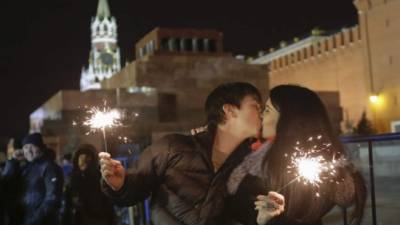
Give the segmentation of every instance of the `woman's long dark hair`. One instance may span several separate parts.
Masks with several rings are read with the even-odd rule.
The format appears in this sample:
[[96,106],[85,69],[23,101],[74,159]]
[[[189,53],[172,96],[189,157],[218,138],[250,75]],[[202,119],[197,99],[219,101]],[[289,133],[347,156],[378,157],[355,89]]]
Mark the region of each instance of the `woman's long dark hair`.
[[[346,157],[346,153],[339,139],[338,135],[334,132],[325,107],[320,99],[315,92],[303,87],[292,85],[281,85],[274,88],[270,91],[270,99],[273,106],[277,109],[280,114],[276,129],[276,136],[270,149],[267,153],[264,159],[263,164],[264,173],[271,191],[277,191],[295,178],[295,174],[287,173],[287,168],[291,163],[290,156],[296,151],[294,147],[298,141],[304,143],[311,137],[322,136],[321,142],[327,143],[331,143],[330,150],[326,150],[318,153],[327,159],[332,159],[333,155]],[[285,212],[283,216],[290,222],[297,222],[309,224],[316,223],[333,207],[335,194],[335,183],[324,182],[320,185],[319,189],[320,197],[316,196],[316,190],[310,185],[305,185],[299,182],[295,182],[283,189],[280,193],[284,195],[286,200]],[[355,187],[354,210],[351,219],[352,223],[359,224],[363,215],[363,211],[365,203],[366,193],[365,183],[361,175],[350,164],[338,172],[338,176],[332,179],[336,181],[342,180],[344,175],[345,170],[351,173]]]

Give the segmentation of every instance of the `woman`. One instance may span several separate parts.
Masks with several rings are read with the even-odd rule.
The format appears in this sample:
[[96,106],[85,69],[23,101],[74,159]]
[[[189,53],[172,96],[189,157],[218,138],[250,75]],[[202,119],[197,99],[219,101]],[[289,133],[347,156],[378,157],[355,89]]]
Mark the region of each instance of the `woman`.
[[[361,175],[349,161],[336,168],[337,173],[321,183],[318,188],[311,185],[305,185],[301,182],[295,182],[285,186],[297,176],[292,173],[288,173],[288,167],[292,166],[291,156],[296,152],[304,151],[315,144],[309,137],[317,138],[319,143],[325,143],[326,148],[316,153],[328,161],[334,158],[346,158],[347,155],[337,135],[333,131],[326,109],[316,93],[306,88],[292,85],[281,85],[272,89],[263,114],[263,137],[269,140],[261,146],[259,150],[249,155],[232,173],[228,183],[228,190],[231,196],[228,200],[227,215],[234,216],[236,221],[242,224],[257,224],[257,217],[264,209],[256,211],[253,206],[255,200],[265,199],[265,194],[269,191],[277,191],[285,197],[285,211],[279,216],[272,219],[268,224],[288,224],[311,225],[322,224],[322,217],[328,213],[335,205],[345,208],[354,205],[354,209],[350,219],[353,224],[361,224],[366,195],[365,183]],[[302,148],[296,148],[299,141]],[[263,204],[258,202],[257,206]]]
[[106,196],[101,192],[100,185],[100,179],[101,175],[99,171],[97,152],[94,146],[87,144],[85,144],[80,146],[73,156],[73,169],[71,175],[70,184],[67,191],[69,191],[72,198],[73,224],[78,225],[110,225],[115,224],[115,216],[113,206]]

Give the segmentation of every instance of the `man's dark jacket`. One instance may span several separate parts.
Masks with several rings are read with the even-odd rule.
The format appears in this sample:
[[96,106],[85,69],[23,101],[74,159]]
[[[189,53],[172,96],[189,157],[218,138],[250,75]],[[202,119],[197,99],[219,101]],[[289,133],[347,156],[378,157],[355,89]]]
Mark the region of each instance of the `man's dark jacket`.
[[57,165],[52,160],[45,156],[43,156],[24,166],[22,173],[23,189],[22,201],[24,212],[24,225],[53,225],[58,223],[58,211],[61,203],[63,184],[63,177],[61,168]]
[[5,167],[2,173],[2,181],[1,188],[3,192],[2,200],[3,202],[3,207],[5,215],[10,225],[19,225],[22,223],[22,219],[23,209],[21,199],[23,190],[21,173],[22,169],[26,162],[24,161],[19,161],[15,159],[7,160]]
[[126,206],[132,205],[151,196],[151,200],[152,220],[155,225],[176,225],[180,224],[189,225],[207,225],[222,224],[220,216],[222,210],[224,206],[224,199],[226,196],[226,182],[233,168],[237,166],[249,152],[247,140],[239,146],[227,159],[218,171],[214,173],[214,169],[211,158],[213,139],[209,132],[203,132],[194,136],[190,135],[171,134],[164,137],[145,150],[140,157],[128,171],[123,187],[116,193],[102,181],[102,186],[103,190],[117,205]]

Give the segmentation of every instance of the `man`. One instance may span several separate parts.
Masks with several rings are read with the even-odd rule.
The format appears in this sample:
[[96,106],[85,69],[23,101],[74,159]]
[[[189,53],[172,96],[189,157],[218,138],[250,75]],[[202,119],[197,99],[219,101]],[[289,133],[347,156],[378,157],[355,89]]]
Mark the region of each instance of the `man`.
[[28,163],[19,171],[15,168],[20,177],[21,186],[23,189],[21,195],[22,195],[21,199],[23,211],[22,222],[23,225],[52,225],[57,224],[58,216],[58,211],[61,201],[63,182],[62,172],[60,167],[56,165],[52,159],[48,156],[46,147],[40,133],[34,133],[27,136],[23,140],[23,148],[24,156]]
[[21,183],[21,177],[20,172],[26,163],[23,153],[22,144],[21,139],[15,138],[11,140],[13,146],[8,153],[10,158],[7,161],[4,169],[2,172],[0,188],[2,189],[2,196],[1,200],[3,205],[1,207],[5,214],[4,219],[5,224],[13,225],[17,225],[21,224],[22,207],[20,203],[21,194],[22,190]]
[[108,153],[99,153],[103,181],[102,185],[103,191],[117,204],[123,206],[130,206],[151,196],[152,220],[155,225],[170,225],[177,224],[192,225],[205,224],[209,225],[222,223],[220,216],[223,206],[227,179],[233,168],[238,165],[249,152],[249,143],[246,139],[257,136],[261,125],[260,116],[261,106],[260,108],[261,97],[256,88],[250,84],[237,82],[220,85],[208,96],[205,105],[208,131],[193,135],[170,134],[164,137],[145,150],[130,170],[126,172],[120,162],[112,159]]

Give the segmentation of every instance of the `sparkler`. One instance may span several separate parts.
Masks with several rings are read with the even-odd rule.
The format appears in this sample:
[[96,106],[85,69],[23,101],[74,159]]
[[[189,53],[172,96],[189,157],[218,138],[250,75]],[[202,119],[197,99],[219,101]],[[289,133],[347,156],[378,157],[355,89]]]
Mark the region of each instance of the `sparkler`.
[[88,110],[89,116],[86,121],[84,121],[83,125],[90,127],[90,132],[96,132],[97,130],[101,130],[103,135],[105,151],[108,152],[106,134],[106,128],[111,128],[122,125],[120,121],[122,116],[120,111],[116,109],[111,109],[105,105],[107,104],[105,103],[104,102],[104,107],[93,107]]
[[[322,136],[320,135],[315,138],[311,137],[308,138],[308,144],[313,146],[310,148],[306,148],[302,147],[300,142],[296,142],[295,151],[291,156],[291,164],[287,168],[289,173],[295,173],[295,178],[289,182],[277,191],[278,192],[282,191],[285,188],[296,181],[302,182],[306,185],[308,184],[313,186],[319,188],[320,184],[331,177],[336,176],[336,167],[345,160],[343,158],[335,159],[335,156],[328,160],[323,157],[320,153],[324,151],[330,151],[331,143],[322,143],[322,145],[314,144],[317,140],[321,140]],[[316,196],[319,197],[319,193],[317,191]],[[289,157],[286,154],[285,157]]]

